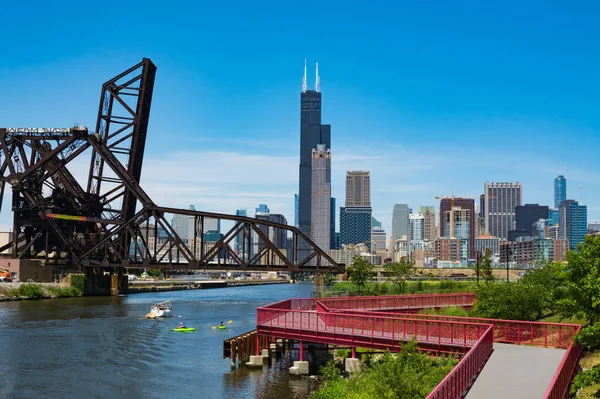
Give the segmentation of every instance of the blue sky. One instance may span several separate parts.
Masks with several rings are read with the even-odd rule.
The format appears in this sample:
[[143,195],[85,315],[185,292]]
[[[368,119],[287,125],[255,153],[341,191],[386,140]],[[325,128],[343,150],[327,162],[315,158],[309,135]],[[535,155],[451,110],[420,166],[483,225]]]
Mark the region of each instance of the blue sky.
[[[371,170],[373,213],[390,232],[392,204],[439,205],[433,196],[451,195],[478,197],[485,181],[522,181],[526,203],[552,204],[554,176],[564,174],[568,181],[568,196],[587,205],[590,221],[600,220],[600,50],[600,3],[545,1],[459,2],[347,1],[179,2],[172,5],[162,2],[34,2],[9,2],[1,7],[4,34],[0,36],[0,126],[69,127],[76,122],[94,127],[101,83],[148,56],[158,67],[141,185],[161,205],[234,213],[237,208],[253,209],[261,202],[293,221],[293,197],[297,189],[299,146],[299,101],[304,58],[309,62],[309,85],[314,85],[314,62],[319,62],[323,100],[323,123],[332,124],[333,194],[343,203],[345,170]],[[3,231],[11,224],[5,197],[0,223]]]

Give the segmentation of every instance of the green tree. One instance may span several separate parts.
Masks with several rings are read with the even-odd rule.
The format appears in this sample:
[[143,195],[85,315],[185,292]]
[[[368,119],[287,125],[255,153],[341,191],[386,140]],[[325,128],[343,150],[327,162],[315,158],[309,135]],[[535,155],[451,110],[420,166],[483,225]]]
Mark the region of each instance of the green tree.
[[160,269],[156,268],[151,268],[147,269],[147,274],[151,277],[155,278],[160,276],[161,274],[161,273]]
[[402,291],[405,286],[408,279],[415,274],[414,263],[410,261],[402,258],[400,262],[395,262],[384,265],[388,275],[387,280],[397,285]]
[[330,287],[336,279],[336,275],[333,273],[326,273],[324,276],[325,286]]
[[562,299],[560,304],[562,313],[566,316],[575,316],[587,320],[591,326],[600,321],[600,236],[586,236],[584,242],[579,245],[578,252],[571,251],[567,254],[568,268],[565,274],[566,286],[565,298]]
[[566,295],[566,286],[567,268],[563,263],[557,262],[549,262],[546,260],[536,261],[534,268],[528,270],[521,279],[520,282],[528,287],[532,290],[541,290],[542,300],[544,309],[553,313],[559,310],[559,305]]
[[[567,256],[568,263],[565,275],[565,290],[559,302],[559,312],[565,317],[576,317],[586,320],[588,324],[580,332],[576,338],[577,342],[582,344],[589,349],[600,349],[600,236],[586,236],[584,242],[578,246],[578,252],[570,250]],[[596,370],[590,375],[600,375]],[[600,389],[597,396],[600,397]]]
[[356,255],[353,258],[351,266],[347,268],[349,279],[358,289],[359,294],[368,281],[371,280],[373,273],[373,265],[366,260],[361,257]]
[[545,310],[546,302],[546,294],[543,286],[533,285],[527,285],[520,282],[505,284],[487,284],[479,285],[476,290],[476,302],[474,308],[475,313],[483,317],[501,319],[524,320],[539,320],[542,316]]
[[480,267],[480,272],[483,279],[486,283],[488,283],[494,280],[493,272],[492,267],[492,261],[491,259],[492,253],[491,249],[487,248],[485,252]]

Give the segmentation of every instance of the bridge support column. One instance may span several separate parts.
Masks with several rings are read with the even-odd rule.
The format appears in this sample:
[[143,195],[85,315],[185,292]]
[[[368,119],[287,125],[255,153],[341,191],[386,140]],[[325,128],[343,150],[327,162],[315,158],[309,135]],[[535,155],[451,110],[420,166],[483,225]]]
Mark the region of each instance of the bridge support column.
[[121,294],[127,294],[128,288],[128,277],[120,272],[118,275],[111,275],[111,296],[117,296]]
[[316,275],[314,279],[314,283],[315,297],[319,297],[324,293],[325,287],[325,277],[322,275]]
[[352,358],[356,358],[356,348],[354,347],[353,346],[351,351],[352,355]]
[[299,361],[294,361],[294,365],[289,370],[290,374],[295,375],[309,375],[309,362],[304,360],[303,351],[304,353],[304,348],[303,341],[299,341]]
[[360,360],[354,357],[352,358],[346,358],[345,361],[345,370],[347,373],[351,373],[360,372],[362,368],[362,364]]
[[250,356],[249,360],[250,361],[246,362],[246,366],[251,367],[262,367],[264,363],[268,358],[269,357],[257,356]]
[[309,375],[309,362],[307,361],[294,361],[294,365],[289,370],[290,374],[295,375]]

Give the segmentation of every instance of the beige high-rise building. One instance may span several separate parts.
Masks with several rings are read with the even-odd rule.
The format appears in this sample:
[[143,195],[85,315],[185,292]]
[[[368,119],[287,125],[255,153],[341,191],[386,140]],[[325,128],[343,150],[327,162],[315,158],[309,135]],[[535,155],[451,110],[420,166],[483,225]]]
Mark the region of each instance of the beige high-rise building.
[[429,241],[433,241],[438,238],[438,233],[436,225],[436,219],[435,206],[419,206],[419,214],[423,215],[424,219],[424,240]]
[[331,235],[330,233],[331,221],[331,151],[321,144],[318,144],[316,149],[312,150],[311,181],[311,237],[315,244],[324,251],[329,251],[331,242]]
[[370,171],[348,171],[346,175],[346,196],[345,207],[371,207],[370,196]]

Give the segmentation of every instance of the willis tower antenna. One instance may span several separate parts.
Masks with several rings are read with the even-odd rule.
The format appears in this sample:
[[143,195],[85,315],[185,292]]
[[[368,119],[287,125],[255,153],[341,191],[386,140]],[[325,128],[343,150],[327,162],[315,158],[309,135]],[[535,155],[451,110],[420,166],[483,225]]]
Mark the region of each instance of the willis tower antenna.
[[[317,150],[321,148],[325,151],[331,149],[331,141],[330,136],[331,126],[321,124],[321,104],[320,79],[318,69],[318,62],[316,65],[316,70],[314,90],[307,89],[306,74],[306,59],[305,64],[302,90],[301,95],[300,148],[298,218],[298,226],[301,231],[314,241],[311,232],[313,222],[313,213],[316,214],[312,203],[313,191],[316,183],[312,181],[313,150]],[[301,245],[299,247],[299,256],[302,256],[307,249]],[[329,244],[324,249],[325,251],[329,250]],[[328,212],[333,212],[330,208]],[[326,217],[330,217],[329,213]]]

